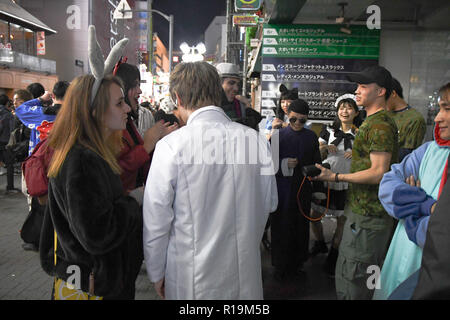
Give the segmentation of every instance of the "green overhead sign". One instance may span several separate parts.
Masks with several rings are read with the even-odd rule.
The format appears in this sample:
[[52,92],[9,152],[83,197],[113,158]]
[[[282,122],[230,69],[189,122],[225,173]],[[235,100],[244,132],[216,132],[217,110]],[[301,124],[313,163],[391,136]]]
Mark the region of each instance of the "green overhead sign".
[[380,31],[376,29],[370,30],[364,26],[351,26],[345,29],[338,25],[264,25],[263,34],[263,39],[262,56],[273,57],[324,58],[368,59],[378,59],[379,55]]

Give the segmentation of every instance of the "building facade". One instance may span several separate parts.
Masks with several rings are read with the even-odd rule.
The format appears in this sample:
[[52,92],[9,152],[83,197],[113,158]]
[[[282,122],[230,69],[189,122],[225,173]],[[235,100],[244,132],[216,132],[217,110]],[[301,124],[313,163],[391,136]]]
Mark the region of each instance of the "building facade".
[[4,93],[11,97],[16,89],[23,89],[33,82],[39,82],[47,89],[51,89],[58,78],[56,74],[56,62],[45,55],[47,51],[46,40],[51,38],[58,32],[41,21],[41,20],[10,0],[0,0],[0,93]]

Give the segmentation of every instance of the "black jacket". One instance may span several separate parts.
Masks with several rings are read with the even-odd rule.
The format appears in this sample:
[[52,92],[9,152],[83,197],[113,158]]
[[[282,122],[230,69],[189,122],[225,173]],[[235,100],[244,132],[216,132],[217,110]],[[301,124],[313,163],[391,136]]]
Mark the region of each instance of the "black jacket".
[[[225,93],[222,89],[222,94],[221,107],[224,111],[231,119],[231,120],[242,124],[259,131],[258,123],[263,119],[259,112],[251,108],[246,107],[244,112],[245,114],[240,117],[236,114],[234,103],[234,101],[230,103],[227,98]],[[240,101],[239,104],[240,107]]]
[[13,114],[2,105],[0,105],[0,143],[1,145],[5,145],[8,143],[10,136],[11,131],[14,129],[14,118]]
[[[95,280],[95,295],[112,299],[116,298],[127,299],[134,298],[134,284],[143,260],[142,237],[142,213],[137,202],[129,196],[125,196],[119,175],[115,175],[105,160],[92,151],[76,144],[69,152],[57,177],[49,179],[48,207],[45,213],[40,242],[40,258],[43,269],[49,274],[65,280],[72,275],[67,273],[67,268],[71,265],[77,265],[81,270],[81,290],[89,292],[89,273],[93,271]],[[54,267],[54,235],[54,226],[58,237],[57,252],[57,265]]]

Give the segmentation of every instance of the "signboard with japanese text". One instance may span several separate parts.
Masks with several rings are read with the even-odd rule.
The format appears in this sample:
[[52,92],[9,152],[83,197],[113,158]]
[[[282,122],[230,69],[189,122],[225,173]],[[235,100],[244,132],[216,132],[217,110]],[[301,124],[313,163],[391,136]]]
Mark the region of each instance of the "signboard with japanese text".
[[261,4],[262,0],[235,0],[235,10],[238,11],[258,11],[261,6]]
[[254,26],[258,25],[260,17],[256,15],[233,15],[233,25],[242,26]]
[[262,84],[261,103],[261,112],[263,116],[274,115],[274,108],[277,106],[280,94],[279,89],[280,84],[284,84],[288,89],[298,88],[300,98],[308,102],[310,108],[309,119],[315,122],[328,122],[333,120],[337,113],[334,105],[337,98],[346,93],[353,93],[356,87],[354,83],[349,82],[345,77],[350,73],[360,71],[369,66],[378,64],[379,48],[379,30],[369,30],[364,26],[352,26],[350,35],[340,31],[339,26],[331,25],[265,25],[263,31],[262,64],[261,80]]

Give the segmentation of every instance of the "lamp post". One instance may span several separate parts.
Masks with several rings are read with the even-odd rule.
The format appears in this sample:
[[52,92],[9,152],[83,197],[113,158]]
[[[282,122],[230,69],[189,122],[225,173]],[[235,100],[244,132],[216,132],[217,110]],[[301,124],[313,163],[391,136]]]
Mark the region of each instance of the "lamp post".
[[[164,18],[169,22],[169,74],[172,70],[172,66],[173,44],[173,37],[174,15],[167,15],[158,10],[153,9],[147,10],[131,10],[126,0],[122,0],[116,8],[114,12],[113,19],[132,19],[132,12],[143,12],[152,13],[154,12],[160,15]],[[126,13],[131,13],[129,15]]]

